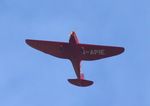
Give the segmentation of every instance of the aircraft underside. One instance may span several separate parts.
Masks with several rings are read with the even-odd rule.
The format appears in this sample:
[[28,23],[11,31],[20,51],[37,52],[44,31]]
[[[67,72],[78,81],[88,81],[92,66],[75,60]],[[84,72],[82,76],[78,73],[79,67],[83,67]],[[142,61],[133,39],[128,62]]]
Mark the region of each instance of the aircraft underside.
[[53,55],[53,56],[66,59],[69,59],[71,62],[75,71],[77,78],[75,79],[68,79],[68,81],[72,84],[76,85],[77,86],[84,87],[89,86],[93,84],[93,81],[85,80],[83,74],[81,74],[80,68],[80,63],[82,60],[86,60],[89,61],[94,60],[101,59],[113,56],[120,54],[124,51],[124,48],[122,47],[104,46],[100,45],[84,44],[80,44],[75,32],[72,32],[71,37],[70,35],[69,43],[63,42],[45,41],[39,40],[35,40],[27,39],[26,42],[28,45],[34,48],[47,54]]

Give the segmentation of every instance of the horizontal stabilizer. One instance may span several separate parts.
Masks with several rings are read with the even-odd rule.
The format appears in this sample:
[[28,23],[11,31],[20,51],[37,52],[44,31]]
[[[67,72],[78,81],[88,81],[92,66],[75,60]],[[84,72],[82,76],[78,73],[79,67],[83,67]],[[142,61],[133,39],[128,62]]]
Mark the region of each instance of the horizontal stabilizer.
[[92,85],[93,83],[93,81],[86,80],[82,79],[68,79],[69,82],[74,85],[82,87],[86,87]]

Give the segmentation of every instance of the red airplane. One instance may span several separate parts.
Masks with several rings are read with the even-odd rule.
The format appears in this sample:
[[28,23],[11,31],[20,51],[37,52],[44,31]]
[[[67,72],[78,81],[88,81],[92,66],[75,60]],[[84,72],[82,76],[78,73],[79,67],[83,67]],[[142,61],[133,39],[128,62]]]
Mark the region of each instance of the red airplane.
[[77,77],[76,79],[68,79],[68,81],[72,84],[76,85],[77,86],[84,87],[89,86],[93,84],[93,81],[85,80],[84,78],[84,74],[82,74],[80,68],[80,64],[82,60],[86,60],[87,61],[100,59],[113,56],[120,54],[124,51],[124,48],[122,47],[104,46],[100,45],[84,44],[80,44],[75,32],[72,32],[70,36],[69,43],[65,42],[59,42],[49,41],[35,40],[27,39],[26,42],[28,45],[34,48],[43,52],[54,56],[57,57],[65,59],[69,59],[72,63],[74,69]]

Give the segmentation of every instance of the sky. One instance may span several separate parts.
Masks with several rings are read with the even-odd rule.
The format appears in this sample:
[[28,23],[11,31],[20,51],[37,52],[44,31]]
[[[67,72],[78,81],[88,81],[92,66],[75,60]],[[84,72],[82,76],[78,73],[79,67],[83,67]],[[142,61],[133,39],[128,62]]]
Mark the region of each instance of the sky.
[[[0,106],[150,106],[150,38],[150,0],[0,0],[0,56]],[[96,61],[82,61],[82,70],[84,73],[86,79],[94,81],[94,85],[82,88],[81,87],[77,87],[68,83],[67,79],[72,78],[76,78],[73,68],[69,60],[60,59],[40,52],[30,47],[25,43],[25,39],[32,39],[68,42],[71,30],[76,32],[81,43],[85,43],[101,45],[120,46],[125,48],[125,52],[120,55]]]

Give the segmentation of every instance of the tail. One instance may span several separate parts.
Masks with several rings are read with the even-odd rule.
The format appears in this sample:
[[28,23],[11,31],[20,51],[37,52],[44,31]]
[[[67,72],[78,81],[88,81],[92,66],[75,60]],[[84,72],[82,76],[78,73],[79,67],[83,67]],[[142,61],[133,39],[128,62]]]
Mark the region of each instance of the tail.
[[84,74],[80,74],[80,79],[68,79],[69,82],[74,85],[82,87],[86,87],[92,85],[93,83],[93,81],[85,80],[84,78]]

